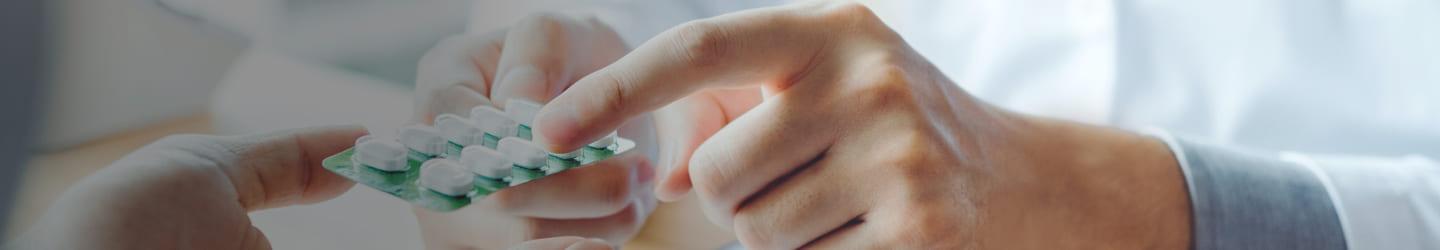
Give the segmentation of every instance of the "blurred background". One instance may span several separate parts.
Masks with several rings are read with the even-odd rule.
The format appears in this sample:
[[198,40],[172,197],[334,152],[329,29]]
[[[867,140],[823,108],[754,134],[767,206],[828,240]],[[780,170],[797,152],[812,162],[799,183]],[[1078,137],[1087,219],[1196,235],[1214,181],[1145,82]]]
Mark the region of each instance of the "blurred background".
[[[357,123],[383,128],[403,121],[409,110],[409,91],[418,57],[440,38],[465,31],[471,1],[451,0],[401,2],[360,0],[352,1],[282,0],[230,1],[208,0],[44,0],[47,72],[33,154],[20,181],[6,234],[8,239],[25,230],[67,186],[134,149],[166,135],[182,133],[232,134],[311,125]],[[317,206],[257,214],[254,221],[272,235],[275,246],[286,249],[412,249],[421,246],[407,206],[385,200],[381,193],[354,192],[333,205],[353,213],[320,214]],[[358,234],[390,234],[396,237],[366,238],[346,237]],[[315,220],[294,220],[306,216]]]

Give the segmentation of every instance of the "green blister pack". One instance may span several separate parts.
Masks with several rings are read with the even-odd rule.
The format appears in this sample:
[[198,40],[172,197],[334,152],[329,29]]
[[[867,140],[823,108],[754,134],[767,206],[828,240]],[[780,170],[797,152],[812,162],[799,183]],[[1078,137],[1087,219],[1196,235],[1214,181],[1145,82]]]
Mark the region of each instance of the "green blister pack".
[[611,134],[574,152],[562,153],[546,152],[531,142],[530,121],[539,105],[512,102],[506,105],[522,111],[501,112],[491,107],[477,107],[468,118],[451,115],[443,115],[436,118],[435,126],[413,125],[402,128],[397,139],[386,139],[363,137],[357,141],[356,146],[326,158],[322,164],[325,169],[365,186],[370,187],[429,210],[445,212],[457,210],[480,200],[495,192],[628,153],[636,147],[634,142]]

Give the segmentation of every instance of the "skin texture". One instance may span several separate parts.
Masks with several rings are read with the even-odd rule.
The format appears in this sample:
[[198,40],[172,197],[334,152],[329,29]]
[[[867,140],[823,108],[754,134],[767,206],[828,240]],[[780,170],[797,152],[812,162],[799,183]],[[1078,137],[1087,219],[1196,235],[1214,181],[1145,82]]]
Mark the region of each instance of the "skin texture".
[[[454,212],[439,213],[419,208],[414,209],[427,249],[495,248],[515,245],[527,240],[559,236],[578,236],[599,238],[609,242],[625,242],[633,238],[657,203],[652,191],[654,176],[651,157],[655,148],[653,124],[648,117],[639,117],[627,126],[617,126],[622,136],[639,142],[638,152],[600,162],[593,166],[568,171],[496,193],[481,202]],[[502,107],[510,99],[522,99],[544,103],[568,88],[576,80],[614,61],[628,50],[615,32],[593,18],[541,14],[526,18],[508,29],[489,34],[456,36],[440,42],[423,57],[418,68],[416,106],[413,122],[428,123],[439,114],[450,113],[468,116],[470,109],[481,104]]]
[[582,78],[543,109],[538,119],[543,142],[554,151],[572,150],[618,126],[627,119],[658,110],[659,131],[670,147],[684,147],[663,156],[661,164],[670,170],[662,174],[656,191],[662,200],[672,200],[694,190],[710,220],[731,229],[745,246],[758,249],[817,248],[890,248],[1043,249],[1068,248],[1180,249],[1189,246],[1189,206],[1181,172],[1166,146],[1157,140],[1117,130],[1012,113],[971,97],[924,59],[864,6],[851,3],[806,3],[747,11],[687,23],[659,35],[612,64]]

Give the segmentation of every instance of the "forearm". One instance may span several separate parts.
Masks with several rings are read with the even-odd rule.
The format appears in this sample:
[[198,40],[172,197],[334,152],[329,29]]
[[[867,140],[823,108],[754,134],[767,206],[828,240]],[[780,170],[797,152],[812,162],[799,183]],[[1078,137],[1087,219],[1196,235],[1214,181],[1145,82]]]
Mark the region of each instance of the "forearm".
[[1045,206],[1060,208],[1083,218],[1049,218],[1076,221],[1070,228],[1074,235],[1083,235],[1088,245],[1114,245],[1118,239],[1131,239],[1123,243],[1165,248],[1224,249],[1347,249],[1346,235],[1329,190],[1319,177],[1307,167],[1273,156],[1267,157],[1231,149],[1173,139],[1161,134],[1163,140],[1112,129],[1041,118],[1018,116],[1025,131],[1032,131],[1026,137],[1035,155],[1047,155],[1040,152],[1065,152],[1033,164],[1053,166],[1046,175],[1067,175],[1059,185],[1036,185],[1049,189],[1035,191],[1066,195],[1052,200]]
[[[1121,130],[1066,121],[1017,114],[1010,125],[1026,132],[1021,137],[1022,144],[1031,145],[1026,154],[1040,169],[1030,193],[1045,193],[1047,198],[1021,207],[1041,207],[1045,213],[1028,213],[1029,220],[1053,221],[1057,223],[1050,239],[1064,246],[1124,249],[1185,249],[1191,242],[1191,210],[1184,176],[1174,157],[1162,140]],[[1000,221],[1000,225],[1025,223]]]

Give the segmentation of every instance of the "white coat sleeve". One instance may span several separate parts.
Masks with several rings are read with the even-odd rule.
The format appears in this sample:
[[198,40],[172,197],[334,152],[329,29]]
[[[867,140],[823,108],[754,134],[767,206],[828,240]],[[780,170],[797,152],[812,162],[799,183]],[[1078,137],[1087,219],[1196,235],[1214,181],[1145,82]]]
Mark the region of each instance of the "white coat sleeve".
[[1288,152],[1281,154],[1282,158],[1308,167],[1327,188],[1345,229],[1345,234],[1351,249],[1440,249],[1440,165],[1432,159],[1418,155],[1391,157],[1309,154]]

